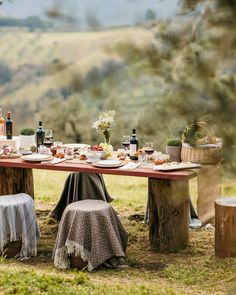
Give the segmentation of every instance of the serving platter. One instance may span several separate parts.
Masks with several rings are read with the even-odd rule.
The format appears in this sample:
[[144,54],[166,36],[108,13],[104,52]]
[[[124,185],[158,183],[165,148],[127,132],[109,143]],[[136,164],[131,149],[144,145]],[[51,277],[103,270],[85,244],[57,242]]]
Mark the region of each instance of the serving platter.
[[29,162],[36,162],[49,161],[53,159],[52,156],[40,154],[33,154],[29,155],[26,155],[21,157],[22,160]]
[[122,166],[126,163],[123,161],[119,160],[115,160],[109,159],[111,160],[100,160],[92,163],[93,166],[103,168],[117,168]]
[[186,169],[200,168],[201,166],[201,164],[194,163],[188,162],[179,162],[181,163],[176,162],[172,162],[170,163],[165,163],[161,165],[155,165],[153,168],[153,170],[158,171],[170,171]]
[[0,154],[0,159],[16,159],[21,157],[23,155],[16,153],[10,153],[8,154]]
[[83,149],[87,149],[91,147],[91,146],[87,144],[77,143],[71,143],[67,144],[63,144],[64,147],[69,148],[73,148],[75,150]]

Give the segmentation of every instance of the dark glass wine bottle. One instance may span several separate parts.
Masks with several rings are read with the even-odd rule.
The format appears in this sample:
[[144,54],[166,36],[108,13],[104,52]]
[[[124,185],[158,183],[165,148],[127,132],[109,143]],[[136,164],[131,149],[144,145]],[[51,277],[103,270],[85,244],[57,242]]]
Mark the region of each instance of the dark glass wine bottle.
[[138,139],[136,135],[136,129],[132,129],[132,134],[130,140],[130,158],[133,160],[138,160],[138,157],[136,153],[138,149]]
[[44,130],[42,126],[42,121],[39,121],[39,126],[36,132],[36,138],[37,148],[39,148],[39,146],[44,144],[45,131]]
[[11,140],[12,139],[13,131],[13,123],[11,119],[11,113],[9,112],[7,112],[7,119],[5,124],[6,126],[6,136],[7,140]]

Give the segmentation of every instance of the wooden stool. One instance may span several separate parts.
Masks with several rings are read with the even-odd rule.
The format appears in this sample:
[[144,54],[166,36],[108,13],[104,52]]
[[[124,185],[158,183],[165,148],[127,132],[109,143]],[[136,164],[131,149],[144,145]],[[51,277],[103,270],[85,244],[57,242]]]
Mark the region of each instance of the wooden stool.
[[55,267],[64,268],[74,267],[83,268],[87,266],[88,271],[91,271],[102,265],[109,259],[114,258],[114,267],[116,261],[119,266],[119,258],[124,257],[127,244],[128,236],[115,211],[110,204],[104,201],[87,199],[69,204],[64,211],[60,222],[53,254],[54,262]]
[[37,224],[34,203],[33,199],[28,195],[23,193],[21,194],[0,196],[0,254],[8,258],[12,258],[16,256],[20,256],[22,258],[27,258],[30,256],[36,256],[37,252],[37,240],[40,235],[39,230]]
[[231,257],[236,257],[236,197],[231,197],[227,198],[220,198],[215,201],[215,255],[220,258]]
[[3,249],[3,256],[7,258],[13,258],[17,256],[21,251],[21,243],[22,245],[21,241],[14,241],[12,242],[7,242],[9,243],[5,245]]

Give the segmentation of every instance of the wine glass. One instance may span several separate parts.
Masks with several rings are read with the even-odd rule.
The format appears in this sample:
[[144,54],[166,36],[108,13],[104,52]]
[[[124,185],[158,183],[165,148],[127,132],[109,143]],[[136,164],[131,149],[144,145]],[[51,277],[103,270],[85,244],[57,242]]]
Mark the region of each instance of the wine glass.
[[122,139],[122,144],[124,147],[126,152],[129,148],[130,144],[130,136],[128,135],[124,135]]
[[49,148],[52,146],[53,142],[53,134],[52,130],[48,129],[46,129],[45,132],[44,145]]
[[150,157],[154,152],[154,146],[153,142],[146,142],[145,145],[145,152],[147,155],[147,162],[150,162]]

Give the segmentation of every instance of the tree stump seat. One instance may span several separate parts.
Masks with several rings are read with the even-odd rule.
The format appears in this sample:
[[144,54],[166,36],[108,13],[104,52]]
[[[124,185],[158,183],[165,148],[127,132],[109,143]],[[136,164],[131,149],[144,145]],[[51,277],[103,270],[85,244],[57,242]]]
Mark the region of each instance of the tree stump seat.
[[71,254],[69,258],[70,260],[70,267],[75,268],[83,268],[87,267],[88,263],[88,262],[83,260],[81,257],[82,256],[77,256],[73,254]]
[[40,235],[37,223],[34,204],[32,197],[23,193],[19,193],[21,194],[7,195],[0,196],[0,254],[5,257],[10,258],[17,256],[21,258],[26,258],[37,255],[37,241]]
[[18,241],[14,241],[10,242],[4,246],[2,255],[7,258],[13,258],[17,256],[21,251],[22,242],[19,239]]
[[225,198],[220,198],[215,201],[215,255],[220,258],[231,257],[236,257],[236,197],[229,197]]

